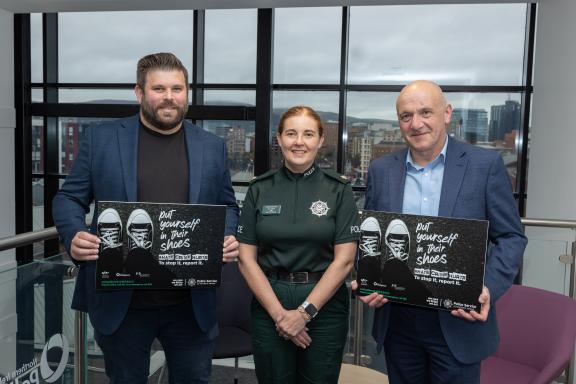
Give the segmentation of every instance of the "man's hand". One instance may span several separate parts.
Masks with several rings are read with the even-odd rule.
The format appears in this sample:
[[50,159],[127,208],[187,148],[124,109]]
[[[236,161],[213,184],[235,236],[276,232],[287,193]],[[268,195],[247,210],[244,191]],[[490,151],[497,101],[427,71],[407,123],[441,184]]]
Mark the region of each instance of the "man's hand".
[[100,238],[95,235],[85,231],[81,231],[76,234],[72,240],[70,250],[70,256],[74,259],[80,261],[97,260],[100,242]]
[[483,286],[482,292],[479,298],[479,302],[481,305],[481,309],[479,313],[475,311],[466,312],[465,310],[461,309],[451,311],[452,315],[463,318],[469,321],[480,321],[484,322],[487,320],[490,309],[490,293],[487,287]]
[[228,235],[230,236],[225,236],[223,246],[223,262],[238,262],[238,253],[239,243],[233,235]]
[[[361,296],[357,295],[356,298],[369,306],[369,307],[378,308],[382,306],[387,303],[388,303],[388,299],[382,295],[374,292],[369,295],[365,296]],[[358,289],[358,285],[355,279],[351,283],[352,290],[355,291]]]

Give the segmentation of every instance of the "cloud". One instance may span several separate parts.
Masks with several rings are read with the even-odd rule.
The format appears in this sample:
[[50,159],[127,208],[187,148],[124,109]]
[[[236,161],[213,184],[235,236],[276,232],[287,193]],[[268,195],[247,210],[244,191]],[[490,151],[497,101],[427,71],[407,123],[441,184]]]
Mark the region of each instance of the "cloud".
[[[414,79],[423,78],[435,80],[444,85],[522,85],[526,4],[351,6],[348,73],[348,82],[352,84],[404,84]],[[180,11],[157,11],[66,13],[59,13],[59,69],[61,82],[135,82],[136,61],[146,54],[161,51],[174,52],[191,72],[192,68],[193,10]],[[274,82],[279,83],[338,84],[340,75],[341,29],[342,7],[308,8],[280,8],[275,10]],[[255,84],[257,9],[211,10],[206,11],[205,82]],[[363,117],[394,119],[394,93],[351,92],[348,97],[348,114]],[[320,110],[338,112],[338,92],[281,91],[274,93],[274,107],[286,107],[296,104],[309,104]],[[473,105],[487,108],[506,99],[509,95],[483,94],[449,95],[455,107]],[[33,15],[32,25],[33,81],[41,81],[39,15]],[[254,103],[254,91],[219,91],[213,90],[209,99],[230,97],[237,102]]]

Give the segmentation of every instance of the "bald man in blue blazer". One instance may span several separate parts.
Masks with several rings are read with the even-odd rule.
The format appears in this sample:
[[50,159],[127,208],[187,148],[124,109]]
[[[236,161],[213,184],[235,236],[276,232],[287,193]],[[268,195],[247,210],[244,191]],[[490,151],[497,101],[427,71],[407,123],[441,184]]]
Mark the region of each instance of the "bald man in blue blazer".
[[452,107],[447,102],[439,86],[429,81],[415,81],[403,88],[398,97],[396,106],[401,133],[409,146],[405,149],[376,159],[370,164],[367,180],[365,209],[400,213],[489,220],[489,243],[486,260],[484,286],[479,299],[481,312],[459,310],[449,311],[434,310],[387,302],[383,296],[375,293],[359,298],[369,305],[378,308],[375,312],[373,334],[379,346],[384,346],[390,384],[428,383],[433,384],[479,384],[480,362],[498,349],[499,337],[494,308],[499,297],[509,288],[518,272],[527,241],[524,235],[506,168],[498,152],[479,148],[456,140],[448,136],[446,128],[450,122]]
[[238,210],[227,166],[227,152],[224,140],[184,120],[188,106],[188,78],[186,69],[174,55],[167,53],[147,55],[138,62],[136,93],[141,108],[138,115],[88,128],[71,171],[53,202],[54,219],[62,242],[79,269],[72,305],[74,309],[87,312],[94,327],[96,340],[104,353],[106,371],[111,383],[147,384],[152,341],[159,339],[166,355],[170,383],[209,383],[211,360],[217,330],[215,289],[149,291],[135,290],[95,291],[96,261],[101,240],[96,236],[97,214],[93,218],[91,228],[86,229],[85,218],[93,201],[97,213],[99,201],[113,201],[215,204],[227,206],[223,257],[225,262],[237,259],[238,243],[234,237],[237,224]]

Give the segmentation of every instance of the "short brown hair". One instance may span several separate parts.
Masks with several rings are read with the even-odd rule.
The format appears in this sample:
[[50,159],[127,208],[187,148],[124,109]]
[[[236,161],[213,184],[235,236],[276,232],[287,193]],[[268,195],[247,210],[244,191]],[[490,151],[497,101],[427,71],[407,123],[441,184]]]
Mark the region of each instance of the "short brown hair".
[[179,59],[173,53],[155,53],[143,57],[138,61],[137,68],[137,85],[142,89],[144,89],[147,75],[151,70],[174,71],[179,71],[183,73],[187,89],[189,86],[187,70]]
[[285,111],[282,115],[279,122],[278,131],[278,135],[281,135],[284,129],[284,124],[287,119],[293,117],[302,115],[310,117],[317,122],[319,132],[319,136],[323,136],[323,127],[322,122],[320,117],[316,111],[310,107],[301,105],[299,106],[294,106]]

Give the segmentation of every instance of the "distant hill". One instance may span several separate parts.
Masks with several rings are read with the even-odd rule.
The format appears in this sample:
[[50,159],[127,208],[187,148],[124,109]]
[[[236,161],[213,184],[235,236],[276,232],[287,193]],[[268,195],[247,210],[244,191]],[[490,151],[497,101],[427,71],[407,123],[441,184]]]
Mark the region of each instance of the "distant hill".
[[[364,123],[378,123],[391,124],[396,127],[398,124],[397,120],[381,119],[359,118],[348,115],[346,120],[347,124]],[[127,105],[132,104],[137,104],[135,100],[98,99],[100,100],[93,100],[84,102],[90,104],[123,104]],[[219,106],[231,106],[254,107],[252,104],[232,101],[216,101],[211,103],[208,105]],[[323,121],[338,121],[339,116],[338,113],[333,112],[317,111]],[[286,110],[283,108],[274,108],[272,112],[272,119],[271,123],[273,127],[277,127],[281,114]]]

